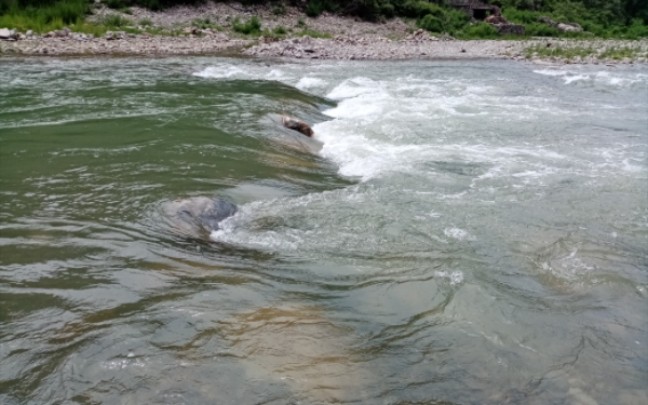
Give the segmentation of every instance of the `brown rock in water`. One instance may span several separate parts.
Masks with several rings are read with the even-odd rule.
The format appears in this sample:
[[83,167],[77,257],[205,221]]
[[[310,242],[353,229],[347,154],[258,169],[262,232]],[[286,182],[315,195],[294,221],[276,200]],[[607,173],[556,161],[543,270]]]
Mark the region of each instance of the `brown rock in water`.
[[302,121],[297,119],[293,117],[286,116],[282,116],[282,123],[285,127],[296,131],[301,133],[306,136],[311,137],[314,135],[314,132],[310,126]]

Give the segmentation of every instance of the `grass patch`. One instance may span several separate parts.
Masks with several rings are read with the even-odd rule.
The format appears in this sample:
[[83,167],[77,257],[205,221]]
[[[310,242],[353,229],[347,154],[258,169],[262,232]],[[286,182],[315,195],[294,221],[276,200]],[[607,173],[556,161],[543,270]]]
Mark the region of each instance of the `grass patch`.
[[93,24],[85,22],[80,22],[82,23],[75,24],[69,27],[75,32],[78,32],[87,34],[92,35],[96,37],[100,37],[104,35],[109,29],[105,25],[101,24]]
[[462,39],[466,39],[501,38],[501,36],[498,32],[497,28],[489,24],[483,23],[474,23],[476,24],[471,24],[465,27],[461,30],[456,33],[457,38]]
[[272,13],[277,16],[281,16],[286,14],[286,10],[285,6],[282,1],[282,3],[276,4],[272,7]]
[[592,47],[570,47],[566,48],[560,47],[549,47],[541,45],[536,45],[525,49],[524,53],[527,58],[539,57],[544,58],[554,58],[566,60],[572,60],[578,58],[585,58],[591,56],[597,56],[598,52]]
[[123,28],[132,25],[131,21],[128,19],[115,14],[112,14],[107,16],[103,19],[102,24],[108,27],[113,28]]
[[339,8],[341,6],[334,1],[328,0],[309,0],[304,10],[307,16],[312,17],[316,17],[325,12],[336,12]]
[[201,29],[210,29],[219,31],[222,29],[219,25],[214,23],[208,18],[203,18],[205,19],[197,19],[192,21],[192,26]]
[[63,28],[64,27],[82,23],[85,16],[89,12],[88,2],[85,0],[62,0],[41,4],[23,6],[24,2],[16,0],[0,0],[3,5],[4,12],[0,14],[0,27],[4,27],[16,29],[21,31],[32,30],[36,32],[46,32]]
[[295,35],[300,36],[308,36],[312,38],[320,38],[327,39],[332,38],[332,35],[327,33],[321,32],[314,30],[313,30],[306,27],[301,30],[296,32],[295,31]]
[[261,34],[261,35],[267,38],[277,39],[281,39],[285,38],[288,33],[288,30],[281,26],[278,26],[272,30],[264,29]]
[[640,56],[642,52],[638,49],[633,48],[629,47],[609,47],[599,54],[599,57],[604,59],[621,60],[628,58],[631,59]]
[[261,23],[257,16],[253,16],[248,20],[242,23],[237,17],[232,23],[232,27],[235,32],[240,33],[246,35],[251,35],[256,36],[261,35]]

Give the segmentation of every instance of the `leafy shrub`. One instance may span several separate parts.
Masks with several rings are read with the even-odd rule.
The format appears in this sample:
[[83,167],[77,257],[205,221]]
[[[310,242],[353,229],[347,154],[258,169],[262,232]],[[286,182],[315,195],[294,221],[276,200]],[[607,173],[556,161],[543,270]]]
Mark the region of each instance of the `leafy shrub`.
[[286,13],[286,9],[283,3],[281,3],[274,5],[272,8],[272,13],[278,16],[287,14]]
[[551,37],[555,37],[560,36],[561,32],[557,29],[544,23],[534,22],[525,26],[525,31],[526,35],[530,36]]
[[428,14],[418,21],[417,24],[419,27],[431,32],[439,33],[444,32],[444,25],[442,19],[432,14]]
[[472,24],[468,25],[461,30],[458,35],[464,39],[493,38],[499,36],[497,28],[490,24],[479,22],[481,23]]
[[511,22],[525,25],[526,24],[530,24],[538,22],[541,17],[546,15],[546,13],[532,11],[520,10],[512,8],[503,10],[503,15],[507,20]]
[[130,4],[131,2],[127,0],[103,0],[103,4],[112,9],[119,10],[127,8]]
[[624,37],[628,39],[637,39],[644,38],[648,37],[648,25],[643,23],[642,20],[637,18],[633,20],[631,25],[627,29],[625,33]]
[[306,6],[305,11],[306,15],[310,17],[316,17],[320,15],[325,11],[330,12],[334,12],[339,9],[339,5],[335,1],[329,0],[309,0]]
[[460,11],[452,9],[445,9],[435,5],[431,4],[428,9],[430,12],[421,18],[417,23],[418,26],[431,32],[441,32],[454,33],[462,29],[469,22],[469,17],[464,13]]
[[469,16],[465,14],[465,13],[455,9],[448,9],[445,13],[446,22],[449,32],[453,32],[462,28],[467,24],[470,20]]
[[440,8],[438,5],[425,0],[405,0],[400,2],[395,5],[395,10],[397,14],[407,17],[416,18],[421,18],[428,14],[436,14]]
[[234,31],[242,34],[249,35],[259,35],[261,32],[261,23],[257,16],[252,16],[248,21],[244,22],[239,22],[238,18],[233,21],[232,26]]

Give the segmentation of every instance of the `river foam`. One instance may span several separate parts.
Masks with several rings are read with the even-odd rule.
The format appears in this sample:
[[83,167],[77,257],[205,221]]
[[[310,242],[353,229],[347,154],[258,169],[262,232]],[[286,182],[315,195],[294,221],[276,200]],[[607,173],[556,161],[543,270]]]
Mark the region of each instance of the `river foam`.
[[610,87],[633,87],[635,86],[644,87],[648,86],[648,74],[641,72],[616,72],[612,70],[594,70],[590,67],[568,67],[538,69],[533,71],[534,73],[545,76],[557,78],[561,79],[565,85],[576,85],[580,84],[587,85],[600,85]]

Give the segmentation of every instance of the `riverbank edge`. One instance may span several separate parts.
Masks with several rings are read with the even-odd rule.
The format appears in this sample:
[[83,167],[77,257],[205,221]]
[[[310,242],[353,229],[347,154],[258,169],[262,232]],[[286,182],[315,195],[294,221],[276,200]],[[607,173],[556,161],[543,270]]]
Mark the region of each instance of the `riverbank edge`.
[[[110,31],[99,37],[66,29],[40,35],[29,32],[16,34],[7,40],[0,40],[0,58],[42,56],[69,57],[92,56],[148,56],[152,57],[183,56],[217,56],[273,58],[311,60],[404,60],[471,59],[502,59],[523,60],[537,63],[614,64],[648,64],[648,39],[634,40],[575,39],[555,38],[476,40],[457,40],[446,35],[434,35],[416,28],[414,22],[396,18],[383,22],[374,23],[326,13],[314,18],[308,17],[298,9],[290,8],[278,15],[268,7],[247,7],[221,3],[208,3],[202,6],[175,8],[159,12],[133,7],[126,13],[102,7],[97,7],[87,21],[98,24],[107,18],[116,16],[127,21],[146,21],[149,28],[173,30],[174,35],[154,35],[149,32],[131,33],[124,31]],[[248,20],[255,16],[262,22],[265,35],[281,29],[285,33],[280,36],[264,35],[246,36],[232,30],[235,23]]]

